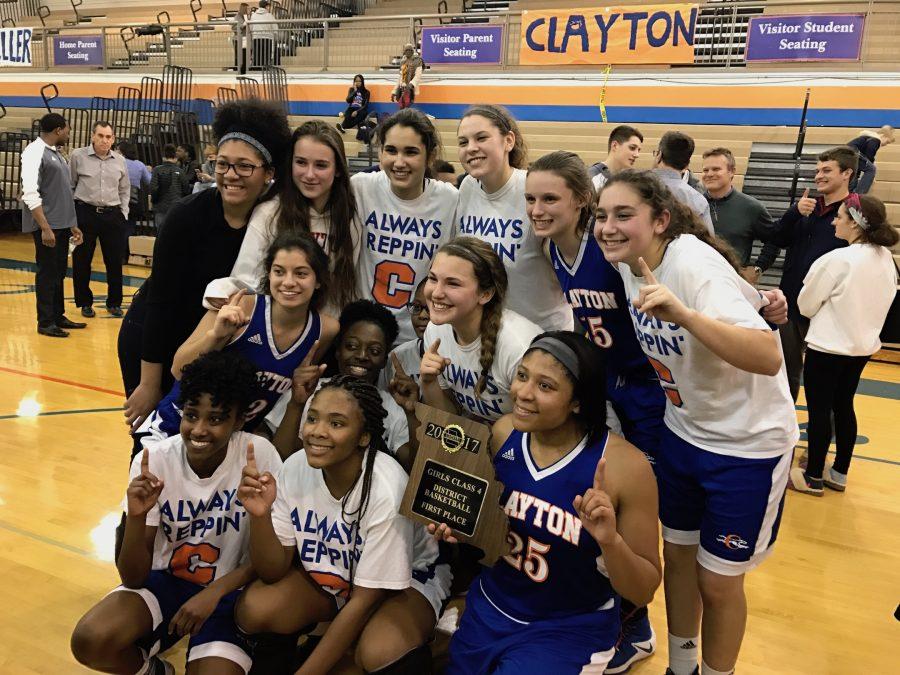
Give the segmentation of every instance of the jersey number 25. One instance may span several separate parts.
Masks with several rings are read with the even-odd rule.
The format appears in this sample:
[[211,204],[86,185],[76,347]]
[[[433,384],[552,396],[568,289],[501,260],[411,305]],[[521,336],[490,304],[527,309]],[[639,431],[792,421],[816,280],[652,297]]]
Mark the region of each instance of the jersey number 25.
[[550,551],[551,545],[540,542],[528,536],[527,543],[516,532],[510,531],[507,534],[507,540],[512,548],[509,554],[504,556],[504,560],[517,571],[523,571],[534,583],[543,583],[549,577],[549,566],[545,554]]

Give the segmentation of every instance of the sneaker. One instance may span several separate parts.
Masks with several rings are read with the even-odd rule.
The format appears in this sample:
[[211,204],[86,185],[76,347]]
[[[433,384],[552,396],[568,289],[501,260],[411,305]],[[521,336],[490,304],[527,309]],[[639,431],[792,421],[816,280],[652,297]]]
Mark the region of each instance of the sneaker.
[[812,479],[808,477],[803,469],[795,468],[790,471],[788,486],[790,489],[815,496],[822,497],[824,494],[822,479]]
[[345,132],[345,130],[343,127],[339,122],[336,126],[337,130],[342,134],[346,133]]
[[[699,675],[700,673],[700,669],[698,665],[694,670],[693,670],[691,675]],[[672,668],[667,668],[666,672],[665,670],[665,675],[674,675],[674,672],[670,669]]]
[[169,662],[157,656],[150,657],[149,664],[148,675],[177,675],[173,665]]
[[616,648],[614,656],[606,667],[605,674],[614,675],[627,672],[634,663],[649,657],[655,652],[656,644],[656,637],[647,615],[645,614],[641,617],[627,621],[622,625],[622,633]]
[[108,312],[111,316],[119,318],[123,317],[123,310],[118,306],[107,307]]
[[805,471],[808,465],[808,451],[804,450],[798,461],[797,466],[801,469]]
[[829,465],[823,475],[823,482],[824,486],[836,491],[842,492],[845,491],[847,483],[847,475],[839,473],[832,468],[834,467]]
[[90,318],[95,318],[96,314],[95,310],[90,306],[86,306],[81,308],[81,313],[83,317]]

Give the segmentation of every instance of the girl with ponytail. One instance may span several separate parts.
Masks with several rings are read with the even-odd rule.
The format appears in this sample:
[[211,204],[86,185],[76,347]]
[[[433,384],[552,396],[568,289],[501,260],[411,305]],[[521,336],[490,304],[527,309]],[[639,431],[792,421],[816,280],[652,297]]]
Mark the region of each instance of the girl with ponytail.
[[[357,662],[368,672],[399,674],[425,672],[430,665],[429,639],[449,588],[449,568],[437,565],[438,547],[425,530],[398,513],[408,476],[388,453],[383,438],[385,413],[378,388],[362,378],[341,375],[328,380],[312,398],[303,429],[304,451],[292,455],[278,476],[260,472],[250,463],[245,467],[238,496],[250,515],[250,560],[260,579],[249,586],[239,600],[235,613],[238,626],[258,645],[254,663],[260,672],[286,672],[297,667],[290,662],[301,630],[310,624],[332,622],[297,672],[330,672],[355,642]],[[300,567],[292,565],[296,554]]]
[[670,670],[677,675],[695,671],[702,613],[703,636],[702,669],[729,672],[734,670],[747,617],[742,578],[771,552],[776,536],[793,449],[799,433],[777,336],[759,313],[764,297],[739,276],[737,262],[724,243],[708,234],[693,212],[680,204],[650,172],[625,171],[611,177],[599,195],[594,231],[606,259],[617,268],[623,280],[631,318],[642,349],[657,372],[667,401],[656,466],[663,531]]
[[492,423],[511,409],[510,388],[518,363],[534,336],[541,332],[539,327],[517,313],[504,308],[508,285],[506,270],[490,244],[473,237],[458,237],[440,248],[432,264],[425,284],[425,296],[431,320],[425,331],[424,342],[427,348],[421,363],[420,380],[424,401],[430,405]]

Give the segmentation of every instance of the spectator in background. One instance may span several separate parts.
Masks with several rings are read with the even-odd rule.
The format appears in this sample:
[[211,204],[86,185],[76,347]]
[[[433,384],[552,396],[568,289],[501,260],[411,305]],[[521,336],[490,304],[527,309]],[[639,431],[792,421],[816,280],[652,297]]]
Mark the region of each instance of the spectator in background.
[[65,315],[63,284],[66,274],[70,236],[76,246],[81,243],[82,234],[78,227],[72,190],[70,170],[65,158],[57,148],[68,142],[70,128],[65,118],[56,113],[49,113],[40,118],[40,135],[24,149],[21,156],[22,206],[22,231],[32,234],[35,247],[35,287],[37,310],[37,333],[53,337],[66,337],[70,334],[64,329],[83,329],[87,324],[70,321]]
[[888,125],[884,125],[877,131],[863,130],[861,134],[849,142],[848,146],[856,150],[859,156],[858,170],[850,185],[850,189],[860,194],[866,194],[870,190],[875,179],[876,172],[875,157],[879,149],[894,142],[894,129]]
[[424,69],[424,63],[421,57],[416,54],[413,44],[407,43],[404,48],[403,57],[400,63],[399,74],[397,85],[391,96],[391,101],[396,101],[401,109],[409,107],[413,104],[421,85],[421,79]]
[[127,262],[130,253],[129,238],[135,234],[137,221],[145,219],[147,215],[146,191],[151,181],[151,173],[147,166],[142,162],[138,160],[136,147],[131,141],[121,141],[118,145],[119,152],[124,156],[130,184],[130,194],[128,216],[126,223],[124,248],[125,254],[122,262]]
[[[741,276],[753,285],[757,284],[762,273],[774,263],[779,251],[778,247],[769,242],[775,230],[775,224],[765,206],[758,200],[733,187],[736,166],[734,156],[727,148],[719,147],[703,152],[702,178],[716,235],[726,240],[736,252],[741,266]],[[763,248],[751,266],[750,261],[753,244],[756,240],[763,241]]]
[[612,175],[626,169],[633,168],[640,154],[644,137],[636,128],[626,125],[619,125],[613,129],[608,138],[608,155],[604,161],[596,163],[589,167],[589,171],[594,187],[599,190]]
[[217,149],[215,145],[207,144],[203,151],[205,160],[198,170],[197,174],[198,178],[197,182],[194,184],[192,192],[215,187],[215,178],[214,171]]
[[[898,243],[898,232],[887,222],[885,205],[877,198],[850,193],[840,204],[833,221],[835,237],[848,243],[846,247],[827,252],[813,263],[805,277],[798,301],[799,311],[810,320],[803,377],[805,395],[809,413],[807,466],[791,470],[790,483],[795,490],[819,496],[823,495],[823,485],[838,491],[844,491],[857,433],[857,424],[853,401],[862,372],[871,355],[881,349],[879,334],[896,295],[897,271],[890,249]],[[832,466],[825,468],[827,451],[832,438],[832,416],[837,456]]]
[[457,183],[457,177],[453,165],[445,160],[437,160],[433,165],[433,171],[437,179],[455,186]]
[[251,70],[257,70],[273,64],[273,57],[275,50],[275,43],[277,24],[273,15],[268,9],[270,5],[269,0],[259,0],[258,9],[252,13],[249,20],[252,45],[252,65]]
[[116,140],[113,128],[108,121],[96,121],[93,126],[90,145],[75,149],[70,156],[70,169],[78,222],[84,236],[83,245],[76,248],[72,254],[73,280],[75,302],[84,317],[93,318],[96,314],[93,308],[93,294],[90,288],[92,262],[97,242],[99,239],[107,280],[106,308],[113,317],[123,317],[121,306],[123,293],[122,276],[123,242],[127,226],[131,190],[127,167],[123,156],[111,149]]
[[199,180],[199,172],[200,166],[196,159],[196,150],[191,144],[180,144],[176,146],[176,157],[191,187]]
[[346,99],[348,107],[342,115],[342,121],[336,125],[337,129],[342,133],[347,129],[359,126],[367,117],[370,98],[370,93],[366,87],[363,75],[358,74],[354,77],[353,84],[349,89]]
[[250,12],[248,3],[242,2],[239,6],[237,13],[232,20],[235,25],[234,47],[235,53],[235,70],[241,74],[245,74],[247,69],[247,24],[250,19]]
[[787,249],[780,286],[788,302],[788,322],[779,327],[786,371],[793,401],[797,400],[803,363],[804,343],[810,322],[800,314],[797,303],[804,279],[815,261],[826,253],[847,245],[846,241],[836,237],[833,222],[840,206],[849,194],[849,183],[857,169],[857,152],[848,146],[839,146],[825,151],[818,156],[815,179],[818,197],[810,197],[808,187],[802,197],[784,213],[776,227],[772,241],[775,245]]
[[177,158],[177,151],[174,145],[166,144],[163,148],[163,163],[154,167],[151,178],[150,193],[158,236],[164,224],[166,216],[177,201],[192,191],[186,175]]
[[695,148],[695,143],[691,137],[681,132],[669,131],[664,134],[660,140],[658,147],[654,152],[654,165],[653,172],[656,176],[673,194],[681,203],[692,209],[706,226],[710,234],[714,234],[714,230],[708,202],[698,191],[687,184],[684,179],[684,172],[689,166],[691,158]]

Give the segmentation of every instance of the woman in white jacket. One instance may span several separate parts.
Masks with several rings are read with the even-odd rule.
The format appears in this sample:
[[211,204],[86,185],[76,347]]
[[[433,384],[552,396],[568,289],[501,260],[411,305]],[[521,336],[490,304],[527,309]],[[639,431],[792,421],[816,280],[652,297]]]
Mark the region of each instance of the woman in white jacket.
[[[897,273],[889,248],[895,245],[900,237],[894,227],[887,223],[885,205],[877,198],[851,193],[840,207],[833,223],[836,237],[847,241],[851,245],[833,251],[819,258],[807,273],[798,300],[799,312],[812,320],[806,337],[807,347],[803,376],[809,416],[808,429],[808,461],[806,467],[792,469],[790,484],[795,490],[819,496],[823,495],[823,485],[838,491],[844,490],[857,432],[857,423],[853,405],[856,388],[867,361],[881,346],[879,335],[896,293]],[[825,460],[832,433],[832,413],[836,446],[836,460],[825,472]]]

